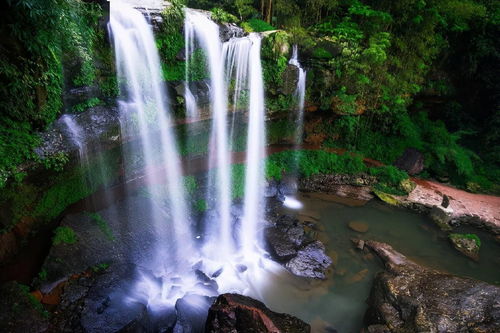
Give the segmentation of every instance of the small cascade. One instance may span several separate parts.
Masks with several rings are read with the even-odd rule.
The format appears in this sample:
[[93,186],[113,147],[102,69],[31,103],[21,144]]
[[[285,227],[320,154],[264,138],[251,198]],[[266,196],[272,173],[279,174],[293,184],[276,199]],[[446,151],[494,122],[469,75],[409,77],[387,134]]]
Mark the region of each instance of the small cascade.
[[[295,124],[294,143],[294,150],[298,151],[301,147],[303,142],[303,133],[304,111],[305,98],[306,78],[306,71],[301,66],[298,59],[298,46],[294,44],[291,59],[289,60],[289,64],[294,66],[297,68],[298,72],[297,86],[294,94],[297,102],[297,110],[296,117],[292,120]],[[293,196],[286,196],[285,198],[284,205],[291,209],[301,209],[303,204]],[[292,174],[294,177],[298,177],[298,156],[297,156],[292,167]]]
[[243,38],[232,38],[223,44],[223,55],[226,71],[226,84],[229,88],[233,86],[233,90],[228,92],[233,95],[231,99],[233,113],[230,132],[230,142],[234,144],[235,138],[235,127],[236,111],[239,109],[248,109],[248,102],[241,98],[247,96],[248,90],[249,57],[252,44],[250,38],[245,37]]
[[230,191],[231,187],[231,161],[229,149],[227,122],[227,93],[225,81],[222,47],[219,35],[219,26],[202,13],[186,9],[185,16],[185,27],[188,32],[192,31],[196,40],[207,57],[210,76],[210,85],[212,120],[212,131],[209,150],[210,167],[216,167],[216,172],[211,173],[210,187],[215,189],[215,200],[219,221],[218,225],[210,226],[208,231],[209,239],[205,241],[218,245],[216,247],[210,246],[208,255],[213,259],[222,260],[234,252],[235,246],[232,235],[231,214],[230,216],[231,195]]
[[138,136],[138,140],[126,150],[124,158],[129,178],[133,172],[131,166],[137,167],[138,162],[144,171],[150,197],[149,204],[153,216],[155,253],[151,254],[152,259],[149,268],[160,275],[179,274],[182,268],[188,268],[193,260],[196,260],[194,240],[190,226],[189,213],[185,198],[185,192],[182,179],[181,165],[178,155],[175,138],[171,127],[170,112],[167,101],[166,90],[160,76],[161,70],[159,57],[151,27],[139,11],[121,2],[111,2],[110,30],[115,50],[118,80],[121,84],[120,110],[122,114],[122,132],[128,137]]
[[298,49],[297,45],[293,45],[292,57],[289,62],[289,64],[297,67],[298,71],[298,77],[297,86],[295,92],[295,96],[297,100],[297,116],[295,121],[296,125],[295,138],[295,144],[297,149],[302,145],[303,127],[304,109],[305,99],[306,77],[306,72],[301,66],[298,59]]
[[186,110],[186,117],[192,120],[196,120],[199,116],[197,103],[189,85],[190,79],[189,74],[191,58],[194,51],[195,44],[194,43],[194,28],[186,19],[184,26],[185,48],[185,89],[184,94]]

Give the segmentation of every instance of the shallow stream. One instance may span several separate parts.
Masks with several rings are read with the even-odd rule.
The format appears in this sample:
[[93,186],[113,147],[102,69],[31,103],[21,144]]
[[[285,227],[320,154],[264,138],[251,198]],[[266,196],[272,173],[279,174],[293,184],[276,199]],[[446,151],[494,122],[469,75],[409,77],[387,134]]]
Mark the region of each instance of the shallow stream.
[[[263,294],[266,305],[276,311],[290,313],[310,323],[313,327],[313,332],[330,332],[325,328],[330,327],[341,333],[360,332],[366,307],[365,301],[368,297],[373,279],[376,273],[382,270],[382,262],[371,254],[355,249],[351,238],[380,241],[390,244],[398,251],[420,264],[456,275],[482,280],[491,283],[500,283],[500,247],[488,234],[464,228],[458,229],[457,232],[475,232],[481,239],[480,261],[476,263],[461,254],[453,248],[445,233],[441,231],[426,217],[408,210],[390,207],[374,199],[363,206],[355,206],[339,203],[337,197],[319,194],[303,194],[299,199],[305,206],[299,211],[287,210],[303,220],[317,222],[317,237],[325,244],[328,253],[335,261],[333,272],[325,282],[310,284],[285,276],[275,276],[277,283],[271,283]],[[368,225],[368,232],[361,233],[352,230],[347,226],[352,220]]]

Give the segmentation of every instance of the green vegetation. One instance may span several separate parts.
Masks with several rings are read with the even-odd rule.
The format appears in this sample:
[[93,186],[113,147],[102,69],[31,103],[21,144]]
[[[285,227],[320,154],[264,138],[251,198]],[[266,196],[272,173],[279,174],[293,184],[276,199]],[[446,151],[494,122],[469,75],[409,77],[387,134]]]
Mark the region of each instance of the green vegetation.
[[52,240],[53,245],[66,244],[73,244],[77,242],[77,238],[75,233],[73,229],[70,227],[65,226],[61,226],[61,227],[56,228],[54,232],[54,236]]
[[[29,305],[41,314],[43,317],[48,318],[49,316],[49,312],[45,310],[45,309],[38,299],[30,293],[30,287],[22,284],[17,284],[20,290],[23,295],[28,301]],[[17,303],[13,305],[15,306],[20,304],[18,303]]]
[[275,30],[275,28],[266,22],[262,20],[255,18],[254,18],[242,23],[242,25],[241,25],[245,31],[250,32],[262,32]]
[[398,195],[405,194],[404,190],[401,186],[402,181],[408,179],[408,175],[404,172],[392,166],[372,167],[367,167],[363,161],[362,156],[350,153],[338,154],[320,150],[299,150],[295,151],[284,151],[270,155],[267,161],[266,168],[266,174],[268,178],[281,179],[282,174],[297,171],[299,175],[306,178],[317,174],[367,174],[376,177],[379,182],[377,189],[384,192]]
[[211,11],[211,17],[215,22],[222,23],[236,23],[239,21],[237,17],[227,12],[220,8],[215,7]]
[[201,213],[205,212],[208,208],[208,206],[206,200],[202,199],[200,199],[196,201],[194,206],[196,211],[200,213]]
[[82,103],[78,104],[74,106],[72,111],[76,113],[79,113],[84,111],[88,109],[102,104],[103,103],[99,98],[95,97],[93,97]]
[[98,213],[92,213],[88,212],[87,214],[98,226],[100,230],[101,230],[108,240],[112,241],[116,240],[113,234],[113,232],[106,220]]
[[96,265],[91,268],[94,273],[99,273],[105,271],[108,267],[109,269],[110,264],[106,263],[101,263]]
[[460,234],[453,233],[448,235],[448,237],[451,239],[470,239],[474,241],[476,243],[477,247],[481,247],[481,241],[479,237],[475,234]]
[[195,193],[195,192],[198,187],[198,185],[195,177],[191,175],[187,176],[184,176],[183,180],[184,182],[184,187],[187,193],[191,195]]
[[97,29],[97,21],[102,11],[97,5],[77,0],[49,0],[45,1],[23,0],[14,0],[2,5],[0,29],[2,44],[0,51],[0,114],[0,187],[5,186],[7,179],[15,173],[19,165],[35,159],[32,149],[39,143],[35,131],[42,129],[51,123],[62,110],[63,74],[63,65],[69,61],[76,62],[74,83],[78,85],[91,84],[97,76],[92,60],[95,43],[98,38]]

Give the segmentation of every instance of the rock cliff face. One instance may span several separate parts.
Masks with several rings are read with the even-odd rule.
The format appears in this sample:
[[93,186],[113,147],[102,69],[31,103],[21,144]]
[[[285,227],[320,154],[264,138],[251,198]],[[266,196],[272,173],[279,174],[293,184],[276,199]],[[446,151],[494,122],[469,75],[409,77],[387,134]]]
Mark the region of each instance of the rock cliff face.
[[425,268],[411,261],[388,245],[372,241],[367,241],[366,246],[373,250],[384,262],[386,266],[386,271],[379,273],[375,278],[368,302],[369,308],[366,313],[365,320],[368,325],[368,332],[479,332],[500,332],[500,288],[483,282],[458,277]]

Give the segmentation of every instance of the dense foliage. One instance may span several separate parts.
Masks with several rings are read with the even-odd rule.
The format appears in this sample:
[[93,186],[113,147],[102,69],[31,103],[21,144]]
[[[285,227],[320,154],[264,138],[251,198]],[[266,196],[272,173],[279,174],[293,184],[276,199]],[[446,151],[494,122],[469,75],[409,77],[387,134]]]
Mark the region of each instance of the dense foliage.
[[[98,5],[77,0],[9,0],[0,4],[0,37],[2,41],[0,48],[0,111],[2,115],[0,119],[0,186],[1,188],[19,164],[36,158],[32,151],[38,140],[34,133],[50,124],[62,110],[63,104],[62,96],[64,84],[63,64],[69,60],[79,62],[76,66],[79,70],[70,84],[77,86],[90,85],[96,78],[93,56],[94,44],[98,41],[97,24],[101,11]],[[88,103],[96,104],[95,100]]]
[[190,0],[187,5],[208,9],[218,8],[238,16],[247,31],[259,31],[260,26],[268,25],[265,30],[275,27],[287,31],[269,35],[264,41],[262,52],[268,109],[272,111],[289,111],[294,105],[284,84],[289,51],[282,44],[299,44],[302,61],[308,71],[308,101],[330,114],[331,119],[323,129],[327,135],[326,146],[341,147],[361,152],[390,164],[408,147],[418,148],[426,154],[427,175],[447,179],[470,190],[499,191],[498,180],[500,165],[500,96],[500,63],[499,40],[500,6],[498,2],[487,0],[405,0],[401,1],[383,0],[298,0],[220,1]]

